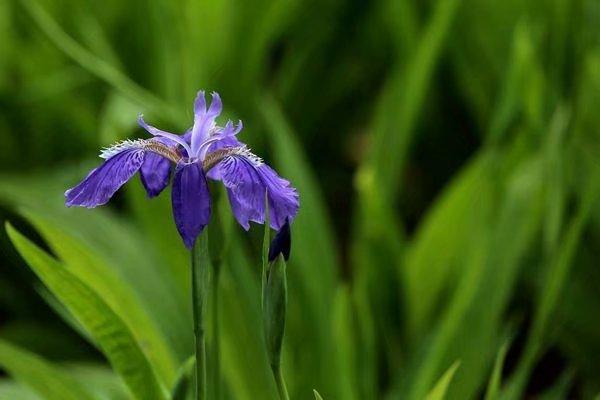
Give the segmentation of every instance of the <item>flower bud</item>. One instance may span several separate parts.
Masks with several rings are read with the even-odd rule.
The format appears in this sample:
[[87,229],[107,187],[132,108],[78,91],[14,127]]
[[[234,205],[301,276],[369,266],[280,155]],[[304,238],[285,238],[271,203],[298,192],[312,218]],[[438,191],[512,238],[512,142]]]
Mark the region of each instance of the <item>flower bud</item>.
[[289,258],[291,245],[291,238],[289,222],[287,219],[285,223],[278,232],[275,237],[270,244],[268,258],[269,263],[272,263],[279,254],[282,254],[286,262]]
[[272,367],[277,367],[280,363],[280,358],[285,325],[287,294],[286,260],[289,256],[290,250],[290,234],[289,223],[285,224],[272,241],[269,250],[269,267],[267,272],[264,290],[263,307],[263,320],[267,350],[269,361]]

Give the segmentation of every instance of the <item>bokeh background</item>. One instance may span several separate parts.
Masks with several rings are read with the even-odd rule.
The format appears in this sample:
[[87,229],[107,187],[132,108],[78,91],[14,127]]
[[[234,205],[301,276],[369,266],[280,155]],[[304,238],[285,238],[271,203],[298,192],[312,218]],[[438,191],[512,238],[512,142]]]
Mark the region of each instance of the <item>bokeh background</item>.
[[[171,220],[168,190],[157,199],[147,200],[137,178],[131,181],[106,208],[93,210],[65,209],[62,194],[98,162],[99,148],[125,138],[145,135],[134,122],[141,111],[152,124],[181,133],[192,123],[192,101],[198,88],[221,93],[227,118],[244,120],[241,138],[299,188],[302,208],[293,226],[292,256],[288,266],[289,304],[283,366],[292,398],[309,399],[315,387],[325,399],[422,399],[452,365],[459,365],[446,393],[452,399],[490,398],[517,399],[594,398],[600,391],[600,9],[598,0],[285,0],[148,0],[144,1],[2,0],[0,4],[0,217],[52,255],[109,303],[127,324],[151,327],[169,362],[161,363],[166,383],[192,351],[187,255]],[[126,389],[71,313],[33,273],[2,229],[0,236],[0,340],[0,366],[9,371],[14,363],[36,354],[102,399],[129,398]],[[220,326],[224,399],[274,399],[275,391],[264,352],[260,314],[260,255],[262,228],[256,225],[248,234],[235,225],[220,280]],[[0,399],[46,399],[35,382],[47,384],[44,369],[37,369],[39,377],[13,371],[0,377]]]

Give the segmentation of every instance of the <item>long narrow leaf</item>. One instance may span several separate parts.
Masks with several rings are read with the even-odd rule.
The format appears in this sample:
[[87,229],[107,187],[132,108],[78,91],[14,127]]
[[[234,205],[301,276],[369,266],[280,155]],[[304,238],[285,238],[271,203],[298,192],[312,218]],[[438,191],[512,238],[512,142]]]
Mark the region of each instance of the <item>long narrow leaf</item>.
[[51,291],[69,310],[73,315],[87,330],[106,356],[115,370],[123,379],[131,391],[138,399],[149,400],[162,400],[166,398],[166,392],[159,382],[148,360],[141,349],[139,344],[125,324],[105,302],[91,289],[71,273],[62,265],[13,228],[10,224],[6,225],[7,232],[12,242],[33,270]]

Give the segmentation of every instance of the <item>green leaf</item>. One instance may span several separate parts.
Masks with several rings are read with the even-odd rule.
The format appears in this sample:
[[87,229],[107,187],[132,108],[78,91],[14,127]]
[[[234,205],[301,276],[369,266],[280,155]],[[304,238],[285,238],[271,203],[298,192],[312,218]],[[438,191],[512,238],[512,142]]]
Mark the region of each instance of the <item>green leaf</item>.
[[20,0],[24,7],[37,25],[60,50],[84,68],[113,86],[126,97],[138,104],[143,104],[151,110],[169,117],[175,122],[180,122],[184,116],[181,112],[135,83],[119,70],[104,60],[96,56],[83,47],[67,34],[62,29],[51,16],[36,0]]
[[96,292],[118,316],[123,320],[134,335],[138,343],[144,343],[143,350],[159,376],[167,386],[171,385],[175,377],[175,358],[164,337],[150,316],[149,311],[144,308],[132,288],[103,258],[75,236],[64,231],[61,226],[32,212],[25,212],[26,217],[39,231],[69,271]]
[[570,271],[585,227],[597,198],[600,193],[600,186],[599,182],[600,170],[596,167],[590,181],[582,196],[578,211],[572,218],[553,259],[546,273],[543,289],[539,294],[537,307],[533,322],[526,344],[525,349],[507,388],[502,395],[502,399],[519,399],[535,364],[543,349],[548,338],[548,332],[551,326],[553,312],[559,303],[561,295],[568,280]]
[[[411,338],[418,338],[425,330],[433,311],[437,305],[444,289],[444,285],[457,274],[452,270],[471,243],[471,232],[480,221],[481,211],[487,204],[491,187],[487,172],[490,165],[489,158],[483,154],[470,161],[453,179],[429,210],[419,228],[407,253],[406,262],[402,270],[408,314],[408,329]],[[438,251],[430,251],[434,248]]]
[[123,379],[131,391],[138,399],[151,400],[161,400],[166,399],[166,392],[159,382],[150,363],[133,335],[126,325],[98,294],[74,275],[64,266],[46,253],[7,223],[6,229],[9,236],[14,245],[29,265],[49,289],[67,308],[78,321],[90,334],[94,341],[101,349],[115,370]]
[[310,346],[315,350],[302,359],[305,364],[300,368],[307,373],[296,376],[303,381],[298,383],[298,387],[309,384],[318,386],[326,393],[334,392],[335,371],[331,365],[333,361],[327,354],[332,345],[330,334],[325,330],[319,329],[307,330],[300,327],[309,326],[331,326],[331,314],[336,284],[339,275],[338,252],[330,219],[324,204],[320,188],[299,143],[282,110],[273,98],[267,96],[259,99],[258,107],[267,127],[278,171],[298,189],[301,204],[298,217],[294,219],[291,230],[294,249],[289,262],[289,293],[294,302],[290,302],[287,324],[290,328],[285,340],[291,348],[300,343]]
[[[191,303],[189,299],[189,257],[183,258],[183,264],[179,264],[180,258],[174,256],[178,250],[185,255],[185,248],[178,236],[171,218],[171,206],[168,196],[162,196],[151,202],[144,199],[136,205],[135,210],[152,206],[148,212],[158,226],[150,235],[144,224],[143,232],[127,220],[117,215],[108,207],[100,207],[93,210],[64,207],[64,188],[71,186],[87,173],[94,164],[84,163],[80,168],[69,167],[56,169],[40,174],[1,174],[0,179],[0,201],[18,212],[34,213],[67,235],[76,238],[78,243],[101,260],[102,267],[107,267],[128,286],[135,291],[135,295],[164,337],[168,340],[169,346],[176,354],[179,362],[185,360],[193,350],[193,333],[190,328],[191,314]],[[187,272],[185,282],[177,282],[178,271]],[[130,182],[128,186],[137,186],[143,191],[140,182]],[[168,253],[162,253],[165,248],[173,250]],[[153,208],[157,205],[164,207]]]
[[316,391],[318,390],[313,389],[313,393],[315,398],[315,400],[323,400],[322,396]]
[[496,400],[499,394],[501,385],[502,371],[509,343],[507,342],[502,345],[497,354],[492,373],[486,391],[485,400]]
[[434,387],[427,395],[425,400],[444,400],[449,385],[456,371],[460,365],[460,361],[456,361],[444,374],[438,381]]
[[298,189],[301,205],[299,216],[293,223],[293,235],[294,245],[296,250],[293,257],[294,263],[302,266],[298,272],[302,274],[302,279],[314,296],[313,301],[317,304],[326,299],[330,305],[333,297],[332,289],[338,272],[336,245],[332,225],[325,207],[321,192],[318,186],[314,175],[303,153],[302,148],[278,104],[270,96],[262,99],[260,108],[268,128],[278,167],[284,176],[291,181],[292,185]]
[[0,379],[0,399],[15,400],[44,400],[43,398],[38,396],[37,394],[27,387],[19,384],[12,380],[7,378],[2,378],[4,379]]
[[[484,193],[489,197],[478,212],[481,221],[474,226],[470,234],[471,244],[461,259],[458,284],[444,305],[444,313],[431,336],[415,374],[409,382],[411,399],[421,399],[442,367],[453,360],[461,359],[463,371],[451,389],[452,395],[461,398],[470,397],[480,386],[493,355],[490,351],[482,352],[494,344],[501,329],[501,317],[510,298],[511,292],[526,253],[536,238],[541,224],[542,205],[541,158],[536,156],[521,162],[515,170],[503,177],[495,167],[488,171],[488,180],[497,184],[501,179],[505,188],[496,202],[493,193]],[[508,156],[504,162],[513,169],[513,160]],[[494,204],[501,204],[500,210],[496,210]]]
[[354,310],[349,288],[343,284],[337,291],[334,307],[332,322],[332,332],[336,345],[332,350],[332,356],[336,361],[336,367],[339,377],[338,394],[337,398],[349,400],[363,398],[359,395],[358,384],[362,376],[362,372],[358,372],[357,354],[356,353],[357,347],[355,337],[356,328],[355,330]]
[[178,376],[173,387],[171,391],[171,400],[185,400],[188,398],[188,394],[193,390],[194,386],[195,356],[191,356],[181,367],[179,371]]
[[261,289],[260,285],[258,263],[254,262],[243,249],[239,235],[233,231],[231,250],[225,259],[221,274],[220,302],[222,315],[222,336],[221,340],[222,350],[223,370],[228,372],[224,377],[231,390],[232,398],[243,400],[250,400],[266,398],[275,398],[276,394],[274,382],[267,358],[263,331],[261,309]]
[[569,392],[572,387],[576,374],[575,368],[571,367],[567,367],[552,386],[539,396],[538,400],[563,400],[569,398]]
[[[376,192],[388,203],[394,198],[404,163],[413,138],[416,124],[421,113],[424,109],[423,105],[429,85],[445,40],[449,32],[461,0],[445,0],[436,2],[433,6],[432,14],[422,34],[413,56],[404,67],[400,66],[394,70],[385,85],[375,115],[374,127],[375,131],[373,143],[367,163],[361,167],[373,172]],[[362,192],[363,196],[369,195]]]
[[18,381],[30,388],[41,397],[47,400],[92,400],[95,398],[67,372],[36,355],[0,339],[0,365],[11,375]]

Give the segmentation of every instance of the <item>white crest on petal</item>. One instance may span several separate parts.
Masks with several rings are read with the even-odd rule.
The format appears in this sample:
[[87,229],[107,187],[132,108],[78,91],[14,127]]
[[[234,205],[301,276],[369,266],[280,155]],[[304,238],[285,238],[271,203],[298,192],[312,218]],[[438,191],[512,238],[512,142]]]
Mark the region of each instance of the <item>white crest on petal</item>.
[[231,155],[236,155],[244,157],[254,164],[257,167],[263,164],[263,159],[258,156],[254,154],[248,146],[244,145],[242,146],[233,148],[232,151]]
[[202,160],[204,170],[208,171],[222,160],[225,158],[234,156],[237,157],[242,157],[251,163],[254,167],[258,167],[263,164],[263,160],[252,152],[246,145],[241,146],[233,147],[226,147],[219,149],[207,154],[203,161]]
[[112,145],[102,149],[99,156],[104,159],[108,159],[112,157],[117,154],[130,149],[143,149],[147,147],[148,141],[147,139],[136,139],[132,140],[128,139],[127,140],[123,140]]

